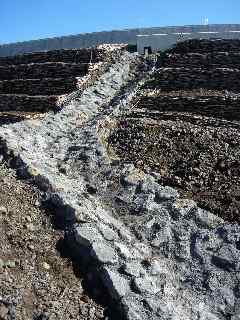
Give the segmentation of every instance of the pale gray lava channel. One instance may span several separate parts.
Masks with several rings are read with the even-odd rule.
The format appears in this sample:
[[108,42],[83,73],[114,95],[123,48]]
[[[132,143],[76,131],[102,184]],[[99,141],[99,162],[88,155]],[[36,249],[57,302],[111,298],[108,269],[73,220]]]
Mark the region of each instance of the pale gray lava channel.
[[95,265],[95,272],[99,275],[112,298],[112,303],[119,307],[122,319],[137,320],[157,319],[192,320],[240,320],[240,226],[226,223],[216,216],[197,207],[193,201],[180,199],[177,191],[169,187],[163,187],[157,183],[157,176],[152,173],[142,175],[130,164],[124,164],[110,156],[106,146],[106,138],[113,128],[115,117],[128,110],[129,102],[136,91],[137,83],[136,74],[141,61],[134,55],[126,53],[92,86],[84,91],[82,95],[71,102],[57,114],[49,114],[41,121],[28,121],[0,127],[4,157],[15,159],[14,163],[20,173],[27,176],[43,190],[57,207],[65,209],[70,221],[66,235],[72,246],[87,263]]

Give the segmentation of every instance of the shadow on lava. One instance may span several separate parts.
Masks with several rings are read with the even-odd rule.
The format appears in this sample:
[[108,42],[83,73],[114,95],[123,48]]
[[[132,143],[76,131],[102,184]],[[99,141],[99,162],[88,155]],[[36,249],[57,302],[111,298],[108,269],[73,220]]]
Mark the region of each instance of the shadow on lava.
[[56,244],[56,248],[62,258],[68,259],[71,263],[72,269],[75,275],[81,282],[85,295],[104,308],[104,319],[111,320],[124,320],[119,309],[108,293],[101,280],[98,271],[102,266],[96,261],[93,261],[89,254],[89,250],[82,246],[75,244],[74,237],[74,232],[76,225],[76,218],[73,209],[69,206],[58,206],[52,204],[51,201],[46,201],[42,203],[42,207],[50,218],[53,229],[64,231],[64,237],[60,238]]
[[0,115],[0,126],[3,125],[14,124],[12,123],[20,122],[26,119],[23,117],[8,115]]

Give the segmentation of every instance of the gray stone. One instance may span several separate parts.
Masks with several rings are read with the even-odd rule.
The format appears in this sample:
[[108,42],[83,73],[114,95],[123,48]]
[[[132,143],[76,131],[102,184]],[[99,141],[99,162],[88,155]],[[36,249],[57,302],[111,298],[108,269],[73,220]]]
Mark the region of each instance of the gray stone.
[[158,297],[157,299],[146,297],[144,301],[144,302],[147,306],[150,311],[153,312],[157,312],[159,308],[159,301]]
[[141,193],[141,194],[136,195],[131,204],[132,211],[133,210],[137,213],[141,215],[144,211],[145,209],[148,210],[151,205],[151,204],[154,200],[154,194],[145,194]]
[[228,224],[223,226],[222,226],[218,228],[218,232],[219,234],[224,240],[225,241],[233,244],[236,245],[239,243],[240,239],[240,225],[238,224]]
[[158,286],[158,278],[156,277],[151,276],[147,276],[142,278],[143,277],[135,278],[134,281],[134,285],[137,291],[143,294],[145,294],[144,293],[153,295],[157,294],[161,292],[161,287]]
[[4,214],[3,215],[7,214],[7,208],[3,206],[0,206],[0,214]]
[[202,320],[220,320],[222,319],[215,314],[207,310],[201,310],[203,311],[199,312],[199,318],[197,319]]
[[213,251],[216,251],[221,247],[222,243],[221,239],[219,239],[216,235],[211,233],[206,230],[194,234],[196,235],[193,236],[192,253],[194,258],[199,258],[202,262],[203,263],[210,265],[211,263]]
[[131,232],[126,228],[122,226],[123,227],[118,228],[120,229],[118,230],[121,237],[123,239],[128,243],[130,243],[133,239]]
[[191,200],[185,199],[177,199],[175,202],[168,206],[173,216],[173,218],[178,219],[176,220],[181,219],[190,214],[191,215],[193,215],[194,211],[197,207],[195,202]]
[[164,263],[163,265],[163,259],[158,258],[160,259],[155,259],[151,262],[150,271],[151,275],[158,275],[162,273],[166,270],[166,267]]
[[172,236],[171,235],[171,230],[168,222],[163,221],[157,217],[154,217],[152,220],[147,222],[145,228],[148,229],[149,240],[152,240],[152,245],[153,243],[153,241],[156,239],[158,243],[158,245],[164,243],[171,241]]
[[129,320],[142,320],[149,319],[154,320],[156,319],[153,314],[152,314],[147,310],[146,309],[138,295],[131,294],[123,298],[121,302],[122,302],[124,309],[124,311],[127,317],[125,317]]
[[145,273],[145,272],[140,262],[127,262],[124,266],[124,272],[129,275],[135,277],[139,277],[140,275]]
[[129,281],[122,276],[117,272],[113,271],[106,267],[102,270],[101,277],[102,279],[104,284],[107,288],[110,294],[113,299],[117,300],[125,295],[130,292],[130,290]]
[[141,189],[142,193],[147,193],[145,194],[151,193],[155,194],[159,187],[160,187],[158,183],[155,181],[154,177],[149,176],[145,177],[145,178],[141,184]]
[[185,260],[189,260],[191,256],[190,251],[190,245],[189,241],[183,241],[175,243],[175,245],[174,252],[176,257],[180,260],[184,261]]
[[118,256],[115,250],[105,242],[95,242],[92,244],[91,255],[93,257],[100,262],[106,264],[113,264],[118,262]]
[[90,247],[94,241],[103,241],[103,238],[99,231],[94,225],[86,223],[86,224],[81,225],[76,228],[75,237],[76,242],[81,245],[88,246]]
[[155,202],[153,202],[149,208],[149,212],[150,216],[152,214],[153,217],[157,217],[159,221],[166,223],[167,223],[171,222],[171,218],[170,211],[167,205],[159,204]]
[[[217,269],[213,269],[213,270],[208,272],[206,280],[206,285],[209,290],[214,292],[216,293],[219,288],[219,283],[221,283],[221,284],[220,288],[229,287],[230,290],[232,285],[231,276],[229,273],[223,274],[223,272],[221,269],[215,270]],[[237,289],[234,284],[234,291],[237,295]]]
[[113,229],[106,225],[102,223],[101,223],[97,225],[99,226],[98,227],[101,232],[102,233],[104,238],[109,241],[119,240],[119,236],[118,235]]
[[213,264],[217,265],[216,266],[225,270],[234,271],[240,271],[240,250],[236,249],[234,245],[228,244],[230,245],[224,245],[220,248],[218,252],[213,254],[212,259]]
[[137,186],[139,183],[140,178],[141,178],[140,174],[138,170],[134,168],[134,165],[130,165],[130,167],[128,169],[129,172],[125,175],[122,176],[123,184],[127,186]]
[[119,242],[115,242],[114,244],[118,250],[119,254],[124,258],[127,259],[131,259],[132,257],[132,255],[129,247],[124,244]]
[[156,193],[155,197],[156,201],[160,201],[171,200],[175,199],[179,197],[179,193],[174,189],[170,187],[163,187],[159,186],[156,191]]
[[197,224],[202,227],[213,228],[217,227],[218,226],[223,223],[224,223],[224,220],[221,218],[205,210],[198,208],[195,213],[196,221]]
[[5,320],[7,320],[8,319],[9,309],[6,305],[2,304],[0,304],[0,319]]
[[177,242],[178,241],[188,241],[190,239],[191,235],[191,226],[190,226],[187,224],[181,225],[183,224],[175,224],[172,228],[173,234],[174,232],[174,236]]
[[146,244],[142,242],[135,242],[133,245],[132,252],[133,256],[140,257],[138,258],[148,259],[152,257],[152,252],[151,247]]
[[136,249],[128,246],[120,242],[115,242],[114,244],[118,250],[119,254],[125,259],[128,260],[134,260],[139,259],[137,260],[143,259],[143,255]]
[[227,305],[225,306],[229,306],[233,308],[235,304],[235,296],[233,290],[232,290],[228,287],[222,287],[220,288],[219,289],[219,293],[221,297],[222,295],[222,299],[223,299],[225,304]]

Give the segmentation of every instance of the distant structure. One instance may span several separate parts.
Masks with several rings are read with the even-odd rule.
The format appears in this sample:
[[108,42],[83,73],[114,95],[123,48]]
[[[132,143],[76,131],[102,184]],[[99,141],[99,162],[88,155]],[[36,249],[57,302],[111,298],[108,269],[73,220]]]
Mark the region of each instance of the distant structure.
[[[124,43],[134,45],[138,44],[138,50],[140,53],[144,53],[144,47],[151,47],[152,51],[164,49],[179,41],[179,37],[183,40],[195,37],[200,38],[205,37],[217,37],[238,38],[240,34],[240,24],[205,24],[203,25],[175,26],[164,27],[144,28],[120,30],[98,32],[81,34],[68,36],[36,40],[0,45],[0,56],[7,56],[26,53],[52,50],[57,49],[63,49],[84,48],[94,46],[105,43]],[[207,17],[204,22],[208,22]]]
[[166,33],[146,35],[137,35],[137,49],[140,54],[145,54],[168,49],[178,42],[191,39],[240,39],[240,30],[219,31],[204,31],[200,31],[188,32],[182,32]]
[[204,18],[204,25],[208,25],[209,23],[209,19],[208,18]]

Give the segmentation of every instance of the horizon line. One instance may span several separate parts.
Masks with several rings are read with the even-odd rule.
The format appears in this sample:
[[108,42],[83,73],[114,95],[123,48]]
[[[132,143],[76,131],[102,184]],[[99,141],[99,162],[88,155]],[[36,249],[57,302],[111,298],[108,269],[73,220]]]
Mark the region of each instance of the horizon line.
[[120,29],[104,30],[100,31],[86,32],[74,34],[65,35],[61,36],[57,36],[27,40],[12,42],[0,44],[0,47],[8,46],[8,45],[24,43],[47,40],[54,39],[59,39],[71,37],[75,37],[92,34],[110,32],[114,32],[119,31],[117,32],[131,31],[141,29],[146,29],[165,28],[185,27],[191,27],[195,26],[198,27],[200,26],[205,28],[207,27],[214,26],[218,26],[223,25],[221,26],[239,25],[240,27],[240,23],[215,23],[211,24],[198,24],[178,25],[174,25],[166,26],[168,25],[160,26],[148,27],[144,27],[126,28]]

